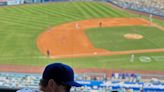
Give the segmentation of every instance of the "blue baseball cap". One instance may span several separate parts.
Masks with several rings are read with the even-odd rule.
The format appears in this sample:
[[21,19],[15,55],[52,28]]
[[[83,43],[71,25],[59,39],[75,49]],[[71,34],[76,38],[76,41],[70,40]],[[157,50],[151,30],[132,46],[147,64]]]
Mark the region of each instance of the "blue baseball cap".
[[69,66],[65,64],[59,63],[54,63],[47,65],[43,73],[42,78],[43,79],[54,79],[56,81],[64,83],[66,85],[70,86],[81,87],[82,85],[74,81],[74,74],[73,69]]

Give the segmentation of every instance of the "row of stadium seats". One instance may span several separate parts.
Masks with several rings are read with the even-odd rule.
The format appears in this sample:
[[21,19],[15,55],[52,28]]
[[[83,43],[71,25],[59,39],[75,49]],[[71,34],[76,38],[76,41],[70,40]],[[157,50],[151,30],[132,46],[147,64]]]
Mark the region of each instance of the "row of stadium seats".
[[113,4],[114,4],[125,9],[137,10],[138,11],[149,13],[156,15],[158,15],[164,17],[164,0],[107,0],[110,2]]
[[[144,89],[144,92],[148,92],[151,90],[162,90],[164,92],[164,83],[160,83],[156,84],[149,82],[146,83],[142,81],[123,81],[119,79],[121,78],[122,80],[123,76],[123,73],[113,73],[111,78],[104,78],[106,77],[102,74],[97,74],[99,73],[95,74],[95,77],[94,74],[76,74],[75,79],[78,82],[84,85],[83,87],[79,88],[72,88],[71,91],[74,92],[91,92],[96,90],[96,92],[110,92],[114,90],[116,90],[122,92],[126,92],[127,90],[131,90],[131,92],[139,92]],[[14,73],[6,73],[2,72],[1,74],[0,72],[0,88],[20,89],[25,88],[38,89],[39,85],[38,85],[41,78],[41,74],[32,74]],[[136,78],[137,76],[137,74],[128,74],[126,72],[126,75],[128,75],[129,78]],[[112,79],[113,77],[114,79],[114,80]],[[96,77],[97,76],[99,77]]]

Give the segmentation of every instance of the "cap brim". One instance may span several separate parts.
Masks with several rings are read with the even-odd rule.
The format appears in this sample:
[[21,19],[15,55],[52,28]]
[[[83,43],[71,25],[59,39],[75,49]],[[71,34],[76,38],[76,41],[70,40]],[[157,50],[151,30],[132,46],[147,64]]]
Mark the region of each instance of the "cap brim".
[[69,82],[63,83],[70,86],[80,87],[84,85],[78,83],[74,81]]

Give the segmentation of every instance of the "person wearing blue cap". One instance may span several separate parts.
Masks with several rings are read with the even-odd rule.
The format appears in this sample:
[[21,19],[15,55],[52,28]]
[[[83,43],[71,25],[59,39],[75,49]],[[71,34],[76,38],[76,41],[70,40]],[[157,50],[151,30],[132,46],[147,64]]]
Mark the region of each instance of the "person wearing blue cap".
[[81,87],[82,85],[74,81],[74,74],[73,69],[69,66],[65,64],[59,63],[54,63],[47,65],[44,70],[42,77],[42,79],[41,79],[39,84],[40,86],[40,90],[43,92],[70,92],[71,87],[73,86],[77,87]]

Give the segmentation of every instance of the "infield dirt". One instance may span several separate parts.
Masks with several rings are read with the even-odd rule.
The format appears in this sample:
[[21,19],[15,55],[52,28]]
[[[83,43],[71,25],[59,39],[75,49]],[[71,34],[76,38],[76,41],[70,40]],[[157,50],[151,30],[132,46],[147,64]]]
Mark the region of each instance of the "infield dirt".
[[142,50],[124,51],[120,51],[114,52],[110,51],[100,48],[95,48],[90,41],[86,35],[84,31],[89,28],[104,27],[126,26],[139,26],[137,25],[144,26],[154,26],[159,28],[160,30],[162,27],[156,24],[150,22],[144,19],[140,18],[104,18],[102,19],[95,19],[79,21],[62,24],[54,27],[40,34],[40,35],[37,40],[37,46],[41,52],[42,53],[45,55],[49,55],[52,58],[60,58],[73,57],[92,56],[100,56],[105,55],[122,54],[140,53],[151,52],[163,52],[164,50],[164,49],[154,49]]

